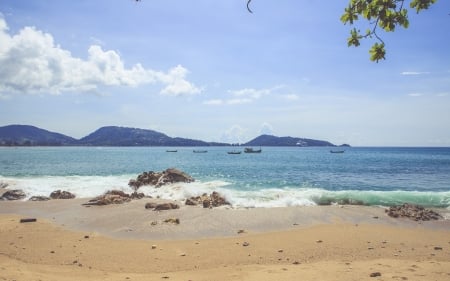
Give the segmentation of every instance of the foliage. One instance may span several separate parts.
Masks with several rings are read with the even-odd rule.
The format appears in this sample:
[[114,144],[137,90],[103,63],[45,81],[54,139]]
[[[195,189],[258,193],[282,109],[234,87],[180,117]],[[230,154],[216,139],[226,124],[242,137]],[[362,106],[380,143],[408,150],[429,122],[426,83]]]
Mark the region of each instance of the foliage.
[[[385,58],[386,53],[384,41],[379,36],[377,32],[380,28],[387,32],[393,32],[397,26],[408,28],[409,24],[408,17],[408,9],[403,5],[409,0],[350,0],[349,4],[341,18],[342,23],[352,25],[361,18],[368,20],[371,27],[363,33],[358,29],[354,28],[350,30],[350,36],[347,41],[348,46],[352,46],[359,47],[361,39],[374,38],[378,41],[373,44],[369,52],[371,60],[377,62]],[[428,8],[438,0],[410,0],[409,7],[418,13]]]

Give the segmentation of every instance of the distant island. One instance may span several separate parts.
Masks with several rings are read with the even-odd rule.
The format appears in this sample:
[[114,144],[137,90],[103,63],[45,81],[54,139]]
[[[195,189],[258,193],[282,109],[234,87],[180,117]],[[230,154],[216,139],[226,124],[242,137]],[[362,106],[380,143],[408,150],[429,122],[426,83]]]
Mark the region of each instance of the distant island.
[[[100,128],[92,133],[80,139],[76,139],[62,134],[45,130],[34,126],[26,125],[9,125],[0,127],[0,146],[181,146],[231,146],[232,144],[217,142],[208,142],[186,138],[174,137],[170,137],[160,132],[144,129],[113,126],[108,126]],[[261,135],[248,142],[240,145],[245,146],[298,146],[302,147],[319,146],[329,146],[334,147],[337,146],[327,141],[293,137],[280,137],[269,135]],[[349,146],[347,143],[340,146]]]

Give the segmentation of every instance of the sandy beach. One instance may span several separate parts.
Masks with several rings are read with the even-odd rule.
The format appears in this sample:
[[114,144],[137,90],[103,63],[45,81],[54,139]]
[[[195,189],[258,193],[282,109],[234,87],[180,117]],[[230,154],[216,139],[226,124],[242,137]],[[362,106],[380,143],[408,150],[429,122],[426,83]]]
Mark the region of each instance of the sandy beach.
[[[241,209],[220,208],[212,209],[184,206],[179,209],[158,212],[146,210],[143,205],[151,199],[143,199],[120,205],[86,207],[81,205],[86,199],[54,200],[44,202],[0,202],[0,280],[450,280],[450,220],[417,223],[407,219],[396,219],[386,216],[382,207],[337,206]],[[36,222],[20,223],[20,218],[37,218]],[[178,219],[180,223],[164,222],[168,219]]]

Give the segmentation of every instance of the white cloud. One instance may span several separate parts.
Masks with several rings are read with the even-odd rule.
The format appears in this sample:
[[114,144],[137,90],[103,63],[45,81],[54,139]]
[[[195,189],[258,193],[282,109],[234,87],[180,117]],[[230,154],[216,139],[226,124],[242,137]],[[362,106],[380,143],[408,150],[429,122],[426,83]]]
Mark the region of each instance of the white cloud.
[[413,97],[419,97],[424,95],[421,93],[411,93],[407,95]]
[[203,104],[208,105],[221,105],[223,104],[223,100],[219,99],[214,99],[212,100],[208,100],[203,102]]
[[230,93],[234,96],[239,97],[246,97],[250,99],[258,99],[262,97],[263,96],[270,94],[271,90],[269,89],[260,89],[260,90],[245,88],[245,89],[230,91],[228,92]]
[[240,99],[230,99],[225,102],[230,105],[241,104],[251,103],[252,101],[252,99],[247,98],[244,98]]
[[288,95],[284,95],[284,98],[291,101],[298,100],[299,98],[299,96],[295,94],[286,94]]
[[401,72],[401,75],[419,75],[430,74],[430,72],[423,72],[409,71],[408,71]]
[[221,141],[227,143],[243,143],[244,141],[244,139],[245,129],[244,129],[239,125],[233,125],[233,126],[224,132],[223,132],[221,137]]
[[14,35],[9,35],[6,21],[0,17],[0,94],[23,93],[27,94],[44,93],[59,94],[69,91],[77,91],[82,92],[94,90],[101,86],[129,86],[134,87],[144,84],[161,84],[163,88],[160,93],[164,95],[170,95],[174,96],[198,94],[202,91],[193,84],[185,79],[189,71],[181,65],[171,68],[167,73],[144,68],[141,64],[136,64],[131,67],[127,68],[118,53],[112,50],[104,50],[98,45],[89,46],[87,60],[74,57],[71,53],[55,43],[52,35],[39,30],[34,27],[25,27]]
[[269,135],[274,135],[274,130],[272,125],[266,122],[264,122],[261,126],[260,131],[260,135],[264,135],[262,134]]

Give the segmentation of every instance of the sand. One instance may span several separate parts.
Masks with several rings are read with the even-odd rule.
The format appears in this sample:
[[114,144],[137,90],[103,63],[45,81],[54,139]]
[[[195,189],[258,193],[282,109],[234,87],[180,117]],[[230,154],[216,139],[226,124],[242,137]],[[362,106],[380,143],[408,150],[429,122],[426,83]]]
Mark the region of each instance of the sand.
[[[121,205],[84,207],[80,205],[87,200],[54,200],[47,202],[0,202],[0,280],[450,280],[450,220],[420,223],[404,219],[387,218],[382,208],[355,206],[299,207],[264,209],[207,209],[183,206],[177,210],[154,212],[143,207],[148,200],[144,199]],[[19,223],[20,218],[35,217],[37,222]],[[181,224],[163,223],[166,218],[178,218]],[[376,272],[381,276],[369,277]]]

